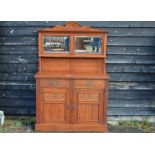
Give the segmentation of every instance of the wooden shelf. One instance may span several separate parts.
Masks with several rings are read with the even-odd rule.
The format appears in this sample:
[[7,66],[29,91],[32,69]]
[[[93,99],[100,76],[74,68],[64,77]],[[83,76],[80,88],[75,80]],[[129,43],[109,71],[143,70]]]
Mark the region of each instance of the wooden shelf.
[[85,55],[81,54],[75,55],[64,54],[60,55],[55,54],[51,55],[52,54],[48,55],[39,55],[39,57],[53,58],[107,58],[105,56],[101,55],[95,55],[97,54],[93,55]]
[[35,75],[35,78],[60,78],[58,79],[63,78],[61,79],[66,78],[64,79],[68,78],[73,79],[78,79],[76,78],[81,79],[109,79],[109,75],[107,73],[99,74],[93,75],[95,74],[89,73],[80,73],[66,74],[68,73],[63,74],[63,75],[59,73],[60,74],[56,73],[58,74],[55,73],[54,75],[49,72],[43,72],[45,73],[39,72]]

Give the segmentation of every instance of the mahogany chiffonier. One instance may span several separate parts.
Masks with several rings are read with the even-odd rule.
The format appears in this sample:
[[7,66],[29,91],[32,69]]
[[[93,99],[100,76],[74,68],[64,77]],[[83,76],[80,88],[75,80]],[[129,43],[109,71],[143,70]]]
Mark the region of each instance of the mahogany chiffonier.
[[53,28],[47,28],[39,31],[38,38],[39,64],[39,68],[37,74],[35,75],[36,81],[36,122],[35,129],[38,131],[96,131],[103,132],[107,131],[107,115],[108,93],[108,85],[109,77],[106,71],[106,62],[105,64],[106,54],[107,32],[103,30],[95,29],[88,26],[82,26],[78,23],[74,22],[66,22],[64,26],[58,25]]

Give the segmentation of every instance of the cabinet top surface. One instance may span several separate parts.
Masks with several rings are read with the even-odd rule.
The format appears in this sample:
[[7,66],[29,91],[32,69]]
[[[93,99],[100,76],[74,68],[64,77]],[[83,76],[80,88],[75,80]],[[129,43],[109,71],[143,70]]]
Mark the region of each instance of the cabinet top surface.
[[69,79],[109,79],[109,75],[106,73],[100,73],[96,75],[92,73],[80,73],[66,74],[68,73],[61,75],[63,74],[57,74],[59,73],[55,74],[51,74],[51,72],[47,72],[41,73],[43,72],[37,72],[37,75],[36,73],[35,78],[56,78],[60,79],[58,78]]
[[91,33],[91,32],[94,33],[108,33],[108,31],[106,31],[102,29],[102,30],[94,28],[92,28],[88,26],[81,26],[79,23],[75,22],[67,22],[63,25],[57,25],[54,27],[47,28],[39,30],[37,31],[40,32],[84,32],[88,33],[86,32]]

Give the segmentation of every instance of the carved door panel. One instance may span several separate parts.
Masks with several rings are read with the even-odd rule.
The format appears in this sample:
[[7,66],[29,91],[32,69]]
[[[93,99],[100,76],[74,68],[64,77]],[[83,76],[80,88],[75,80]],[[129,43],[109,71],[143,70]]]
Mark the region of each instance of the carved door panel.
[[81,123],[93,123],[97,124],[101,122],[102,122],[103,114],[103,90],[95,89],[97,90],[89,89],[76,89],[74,99],[75,107],[77,107],[73,109],[75,109],[76,117],[76,121],[74,122]]
[[44,121],[45,122],[49,123],[48,122],[52,123],[56,122],[59,123],[67,123],[69,118],[68,113],[68,112],[67,108],[66,108],[69,103],[69,93],[68,89],[62,88],[43,88],[43,97],[44,109],[43,113]]

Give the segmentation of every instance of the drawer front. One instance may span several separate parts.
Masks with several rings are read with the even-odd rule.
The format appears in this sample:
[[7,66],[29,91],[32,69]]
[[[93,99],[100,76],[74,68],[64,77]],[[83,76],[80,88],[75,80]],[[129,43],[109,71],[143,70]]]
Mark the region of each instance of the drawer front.
[[44,88],[42,89],[43,95],[42,93],[44,103],[48,102],[51,103],[55,103],[55,102],[57,103],[62,102],[66,103],[67,102],[69,97],[69,93],[68,89],[62,88]]
[[74,83],[74,87],[77,88],[104,88],[105,86],[105,81],[103,80],[75,80]]
[[69,80],[63,80],[49,79],[41,79],[40,82],[40,86],[43,87],[60,88],[69,88]]

